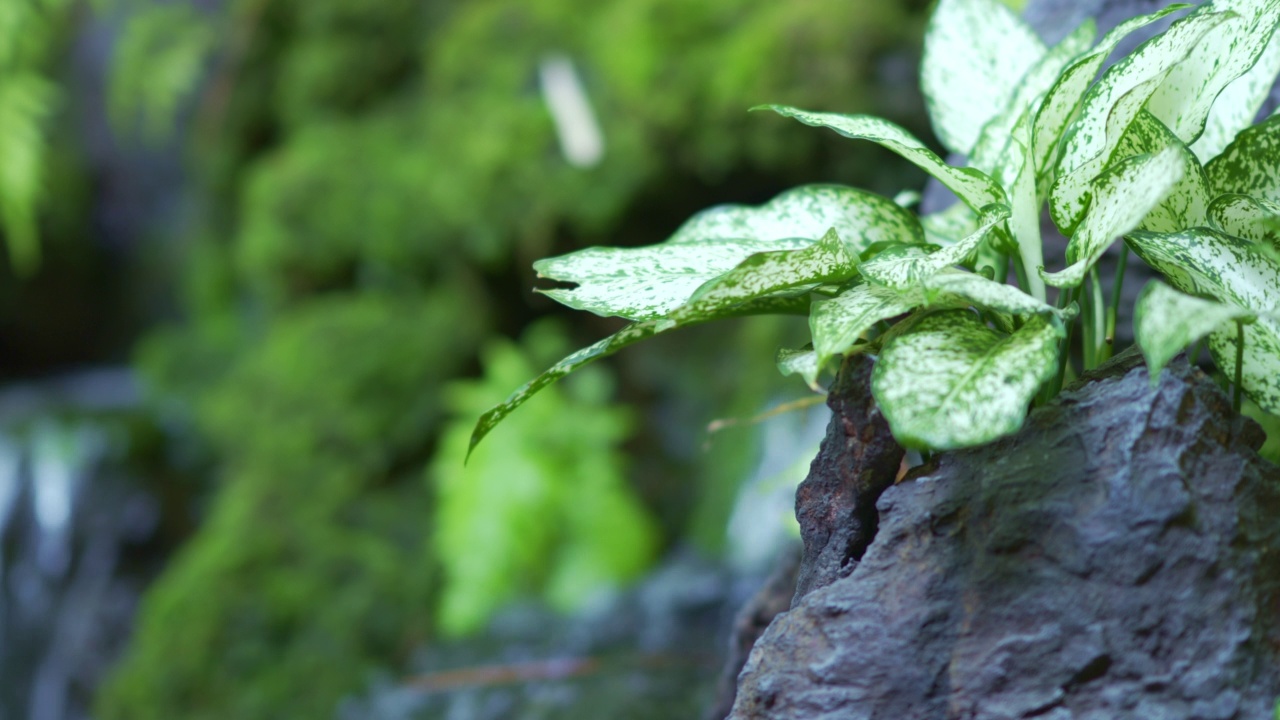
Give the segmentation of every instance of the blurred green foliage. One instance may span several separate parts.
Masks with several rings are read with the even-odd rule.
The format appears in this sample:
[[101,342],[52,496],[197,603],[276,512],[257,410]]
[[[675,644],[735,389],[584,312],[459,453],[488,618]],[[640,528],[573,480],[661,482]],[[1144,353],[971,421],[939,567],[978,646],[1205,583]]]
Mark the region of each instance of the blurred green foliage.
[[[664,402],[666,439],[607,404],[615,387],[603,370],[565,387],[464,469],[459,460],[475,414],[562,349],[561,332],[534,327],[519,348],[499,336],[516,333],[551,304],[509,287],[530,285],[530,259],[587,244],[647,243],[660,239],[695,209],[730,195],[764,198],[803,177],[855,181],[881,174],[859,152],[744,111],[763,101],[885,113],[911,123],[912,77],[900,88],[876,86],[877,72],[914,53],[921,3],[734,0],[568,0],[433,2],[410,0],[235,0],[215,30],[160,32],[161,20],[129,21],[116,69],[114,114],[154,135],[167,108],[179,107],[190,68],[211,68],[190,111],[177,112],[198,183],[197,218],[177,247],[184,273],[186,321],[151,335],[136,357],[158,407],[203,443],[221,468],[201,529],[147,596],[135,643],[96,703],[100,719],[322,717],[377,664],[390,665],[433,632],[474,629],[500,602],[534,593],[565,609],[584,599],[593,587],[632,578],[676,534],[689,531],[712,547],[722,534],[734,485],[752,459],[749,433],[724,433],[708,453],[694,424],[721,413],[754,414],[778,386],[771,369],[746,365],[779,345],[780,327],[767,321],[683,337],[681,343],[707,349],[687,373],[671,374],[659,346],[624,363],[619,391]],[[538,63],[554,53],[573,59],[603,129],[605,158],[589,169],[564,160],[538,84]],[[685,475],[648,460],[626,467],[617,448],[635,430],[632,447],[682,442]],[[169,13],[176,29],[197,16],[170,3],[134,3],[137,13]],[[484,367],[483,382],[450,382]],[[701,464],[702,483],[687,478]]]

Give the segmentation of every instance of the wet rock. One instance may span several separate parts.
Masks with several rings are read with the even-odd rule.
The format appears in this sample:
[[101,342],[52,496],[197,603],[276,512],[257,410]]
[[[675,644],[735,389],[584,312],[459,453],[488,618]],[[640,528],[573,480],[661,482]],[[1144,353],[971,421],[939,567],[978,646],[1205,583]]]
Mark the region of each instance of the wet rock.
[[1280,469],[1256,456],[1262,437],[1255,424],[1232,413],[1226,394],[1180,358],[1153,388],[1135,352],[1121,355],[1030,417],[1021,432],[985,447],[940,455],[880,496],[878,534],[852,573],[800,599],[768,627],[743,671],[732,718],[835,720],[919,718],[1116,720],[1156,718],[1244,720],[1269,718],[1280,692]]

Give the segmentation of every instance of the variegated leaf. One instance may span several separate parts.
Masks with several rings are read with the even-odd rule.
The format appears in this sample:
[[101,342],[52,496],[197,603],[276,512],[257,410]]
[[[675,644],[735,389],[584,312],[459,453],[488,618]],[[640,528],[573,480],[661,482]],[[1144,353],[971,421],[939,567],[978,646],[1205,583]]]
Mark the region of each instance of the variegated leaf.
[[[575,288],[551,288],[541,292],[568,306],[602,315],[644,320],[662,317],[687,301],[701,287],[733,269],[749,257],[758,253],[805,248],[834,226],[851,253],[859,252],[874,242],[922,242],[924,233],[914,216],[883,197],[856,189],[833,186],[807,186],[784,193],[765,205],[716,208],[694,217],[667,243],[637,248],[590,248],[533,264],[540,277],[579,284]],[[817,222],[832,223],[820,228]]]
[[974,273],[955,270],[941,272],[927,279],[922,286],[926,292],[926,298],[930,295],[954,303],[972,304],[983,308],[1014,315],[1043,314],[1054,314],[1065,320],[1073,316],[1067,311],[1058,309],[1008,284],[995,281]]
[[1252,314],[1246,309],[1230,304],[1199,298],[1176,291],[1158,280],[1153,280],[1146,285],[1136,301],[1134,322],[1135,338],[1146,360],[1153,385],[1160,372],[1174,356],[1196,341],[1234,320],[1252,318]]
[[697,243],[709,240],[744,238],[759,240],[779,240],[791,238],[818,239],[832,227],[856,254],[874,243],[889,241],[908,243],[923,241],[922,231],[914,215],[879,195],[854,188],[835,185],[805,185],[785,191],[761,206],[723,205],[702,211],[683,224],[667,243]]
[[979,445],[1015,431],[1021,426],[1030,402],[1039,387],[1057,371],[1060,334],[1044,316],[1034,316],[1011,336],[991,329],[969,310],[933,312],[886,342],[872,373],[872,392],[896,439],[906,446],[943,450]]
[[717,313],[687,313],[676,323],[664,318],[634,323],[612,335],[569,355],[515,391],[503,402],[481,416],[471,436],[470,449],[474,449],[485,436],[507,416],[539,391],[572,372],[596,360],[611,355],[628,346],[674,328],[722,318],[767,314],[796,314],[805,312],[810,304],[806,297],[773,297],[751,301],[726,308]]
[[[1268,412],[1280,415],[1280,320],[1265,316],[1244,327],[1243,369],[1241,379],[1241,387],[1251,400]],[[1209,336],[1209,348],[1215,363],[1227,378],[1234,378],[1236,373],[1237,329],[1233,324],[1227,327],[1218,329]]]
[[977,217],[975,212],[964,203],[955,203],[948,208],[922,217],[921,222],[927,243],[942,246],[953,245],[974,232],[977,228]]
[[1234,141],[1217,157],[1209,163],[1206,169],[1211,187],[1216,194],[1234,193],[1248,195],[1280,204],[1280,115],[1274,115],[1263,122],[1239,133]]
[[[1186,4],[1174,4],[1156,12],[1126,20],[1107,33],[1091,52],[1075,61],[1065,70],[1048,91],[1037,111],[1033,125],[1033,155],[1038,177],[1038,187],[1046,190],[1056,164],[1054,156],[1061,136],[1107,57],[1121,40],[1136,30],[1190,6]],[[1044,199],[1045,195],[1042,191],[1039,196]]]
[[857,273],[857,257],[850,252],[835,230],[831,229],[813,246],[800,250],[767,252],[750,256],[729,272],[708,282],[696,290],[685,305],[672,314],[673,322],[689,312],[711,313],[742,302],[794,289],[807,290],[822,283],[841,283]]
[[894,152],[936,178],[974,210],[978,210],[992,203],[1008,204],[1005,193],[992,178],[972,168],[959,168],[948,165],[916,138],[896,124],[872,116],[813,112],[785,106],[767,105],[755,109],[768,109],[811,126],[828,128],[846,137],[873,141]]
[[1175,232],[1189,227],[1202,226],[1207,220],[1206,214],[1211,195],[1206,173],[1196,157],[1163,123],[1144,110],[1138,113],[1113,152],[1113,158],[1124,158],[1144,154],[1155,155],[1168,149],[1177,152],[1181,168],[1181,176],[1169,191],[1143,219],[1137,229],[1158,232]]
[[956,244],[931,252],[924,251],[921,246],[897,246],[887,249],[861,265],[860,270],[862,275],[873,282],[900,290],[905,290],[920,285],[923,281],[947,267],[963,263],[972,255],[994,226],[1008,218],[1010,214],[1008,207],[995,205],[984,210],[979,228]]
[[907,313],[924,302],[924,293],[918,290],[903,292],[864,282],[852,286],[833,298],[815,301],[811,306],[809,323],[814,349],[820,362],[824,363],[829,359],[844,352],[879,322]]
[[1000,112],[983,126],[969,158],[969,165],[999,179],[1001,162],[1014,135],[1015,127],[1024,116],[1029,119],[1028,137],[1020,143],[1031,149],[1031,130],[1038,106],[1044,96],[1059,78],[1066,67],[1090,49],[1096,33],[1096,23],[1091,19],[1078,27],[1045,53],[1028,70],[1018,83]]
[[800,375],[811,388],[818,391],[822,390],[817,383],[817,379],[822,367],[817,354],[814,350],[781,349],[777,355],[776,364],[783,377],[795,374]]
[[1192,46],[1185,60],[1172,68],[1161,85],[1152,95],[1146,108],[1185,143],[1190,144],[1200,137],[1215,100],[1226,87],[1253,67],[1265,50],[1280,18],[1280,0],[1215,0],[1211,8],[1231,12]]
[[1176,233],[1132,232],[1127,237],[1128,245],[1149,265],[1164,275],[1176,289],[1192,295],[1209,297],[1239,306],[1261,315],[1275,312],[1280,305],[1280,266],[1257,253],[1252,242],[1207,228],[1193,228]]
[[[1260,200],[1246,195],[1228,194],[1217,197],[1209,206],[1208,217],[1211,226],[1227,234],[1252,241],[1257,245],[1270,248],[1272,254],[1280,252],[1280,205],[1264,200]],[[1262,254],[1268,254],[1264,249]]]
[[1035,33],[1008,8],[995,0],[940,0],[926,28],[921,66],[921,85],[936,134],[945,146],[953,152],[968,154],[974,146],[982,129],[996,112],[1007,104],[1020,80],[1045,53],[1045,48]]
[[1265,101],[1280,72],[1280,33],[1273,32],[1269,42],[1252,68],[1225,88],[1215,100],[1206,122],[1204,131],[1191,147],[1203,163],[1207,163],[1222,152],[1239,132],[1251,126],[1259,110]]
[[1050,195],[1051,211],[1054,221],[1064,233],[1071,234],[1084,215],[1093,181],[1111,163],[1121,159],[1112,157],[1112,152],[1131,123],[1174,67],[1185,58],[1207,33],[1229,16],[1223,13],[1197,12],[1175,23],[1164,33],[1149,41],[1108,70],[1082,99],[1079,117],[1067,128],[1057,170],[1057,178]]
[[722,238],[675,244],[668,243],[637,248],[590,248],[559,257],[541,260],[533,264],[540,277],[579,284],[576,288],[538,290],[544,294],[568,306],[606,316],[618,316],[634,320],[659,319],[685,303],[698,288],[728,272],[753,254],[770,251],[805,248],[814,244],[812,240],[803,238],[752,240]]
[[1087,215],[1068,244],[1067,253],[1068,267],[1056,273],[1041,272],[1045,282],[1056,287],[1077,287],[1109,245],[1118,237],[1135,229],[1147,214],[1180,179],[1182,171],[1181,158],[1175,149],[1169,148],[1154,156],[1144,155],[1127,159],[1114,166],[1098,178],[1094,192],[1094,200]]

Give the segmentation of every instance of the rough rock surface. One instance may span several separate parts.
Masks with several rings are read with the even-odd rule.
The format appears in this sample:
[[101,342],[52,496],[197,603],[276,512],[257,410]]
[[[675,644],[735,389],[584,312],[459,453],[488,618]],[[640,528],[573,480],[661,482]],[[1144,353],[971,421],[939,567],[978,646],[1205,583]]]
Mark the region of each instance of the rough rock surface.
[[940,455],[879,497],[879,532],[851,574],[810,593],[776,618],[754,649],[742,674],[732,718],[818,720],[901,719],[1250,720],[1269,718],[1280,692],[1280,470],[1255,455],[1262,436],[1256,425],[1234,414],[1224,393],[1180,358],[1153,389],[1135,353],[1123,354],[1031,416],[1021,432],[982,448]]

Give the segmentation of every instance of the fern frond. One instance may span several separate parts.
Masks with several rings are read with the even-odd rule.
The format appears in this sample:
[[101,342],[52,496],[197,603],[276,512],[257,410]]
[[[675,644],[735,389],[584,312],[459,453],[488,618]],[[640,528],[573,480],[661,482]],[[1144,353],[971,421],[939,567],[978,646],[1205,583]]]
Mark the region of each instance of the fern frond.
[[0,75],[0,159],[0,222],[6,236],[13,266],[19,272],[31,271],[39,260],[39,247],[37,225],[37,207],[44,190],[44,162],[47,146],[45,131],[47,121],[56,108],[59,97],[57,86],[32,71]]
[[176,3],[150,7],[130,17],[118,42],[109,88],[109,112],[118,131],[125,133],[136,120],[144,138],[153,141],[161,140],[172,132],[180,103],[194,91],[201,78],[204,66],[217,38],[215,23],[188,4]]

